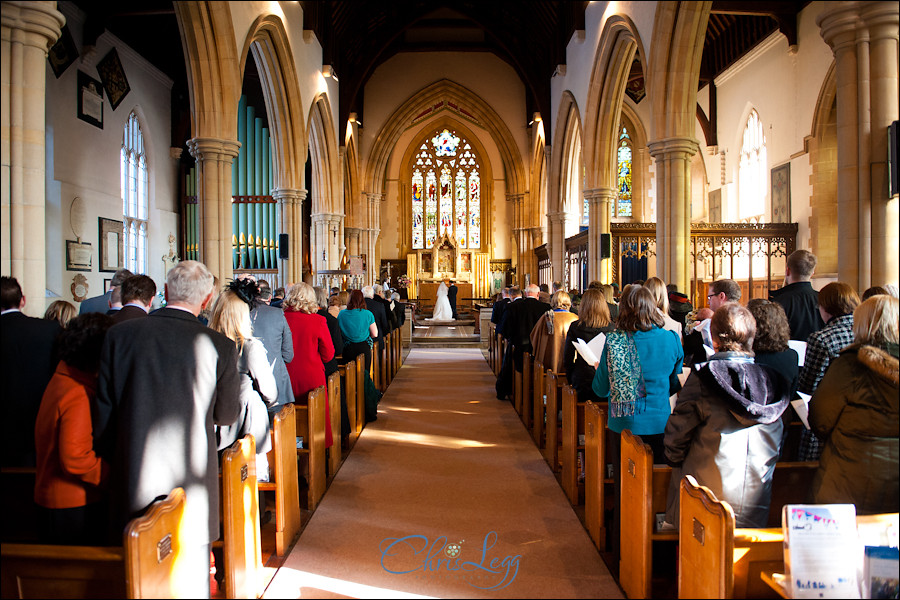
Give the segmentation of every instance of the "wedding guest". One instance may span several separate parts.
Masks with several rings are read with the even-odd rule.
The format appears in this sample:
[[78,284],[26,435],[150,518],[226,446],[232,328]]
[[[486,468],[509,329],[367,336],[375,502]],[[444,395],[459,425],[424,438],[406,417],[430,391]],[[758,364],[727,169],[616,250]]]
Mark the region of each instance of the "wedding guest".
[[[800,371],[799,382],[799,391],[811,395],[815,392],[830,364],[839,354],[842,349],[853,343],[853,313],[859,303],[859,297],[851,285],[841,282],[832,282],[823,287],[818,294],[819,312],[826,326],[812,333],[808,338],[804,364]],[[822,446],[812,432],[805,430],[801,439],[798,460],[805,461],[817,460],[822,450]]]
[[[329,299],[327,291],[321,287],[314,287],[318,308],[317,314],[325,318],[334,350],[334,355],[332,359],[324,363],[326,381],[329,376],[338,371],[339,365],[338,358],[342,355],[344,347],[343,337],[337,319],[328,309]],[[340,406],[341,414],[341,432],[342,438],[350,434],[349,415],[345,395],[342,390]],[[336,299],[337,295],[331,297]]]
[[608,305],[601,291],[597,289],[589,289],[583,294],[579,308],[577,320],[571,323],[567,332],[563,350],[563,365],[566,375],[567,381],[577,392],[579,401],[584,402],[588,400],[600,401],[599,397],[593,392],[592,385],[595,373],[594,366],[585,361],[583,357],[575,350],[574,342],[579,339],[589,344],[599,334],[607,334],[614,329],[608,310]]
[[791,330],[791,340],[806,341],[811,334],[823,328],[825,324],[818,310],[817,292],[813,289],[810,279],[817,265],[817,256],[805,249],[798,249],[788,256],[785,269],[785,285],[781,288],[770,293],[769,299],[782,305],[787,316]]
[[[671,378],[681,372],[684,355],[676,334],[662,328],[665,322],[650,291],[644,287],[629,285],[622,291],[619,305],[620,311],[615,330],[608,334],[592,385],[594,393],[600,398],[609,398],[608,434],[609,462],[613,463],[614,497],[620,497],[621,480],[620,476],[621,432],[626,429],[639,436],[652,448],[655,463],[663,463],[663,434],[670,412]],[[613,552],[618,556],[620,503],[615,503],[612,532]]]
[[530,341],[534,352],[534,360],[541,363],[545,368],[556,372],[564,371],[563,358],[563,348],[568,331],[572,323],[578,320],[578,316],[570,311],[571,301],[567,291],[557,291],[550,298],[551,311],[544,313],[533,327],[530,337]]
[[682,325],[671,317],[669,313],[669,298],[667,289],[665,284],[659,277],[651,277],[644,283],[644,287],[650,290],[656,300],[657,306],[663,315],[665,324],[663,329],[675,332],[681,342],[682,338]]
[[361,354],[365,354],[365,370],[367,374],[371,366],[373,341],[377,338],[378,330],[372,313],[367,308],[364,296],[360,290],[352,290],[349,295],[347,308],[339,313],[338,320],[344,342],[344,350],[341,362],[346,363],[354,359]]
[[57,321],[61,327],[65,329],[70,320],[76,316],[77,312],[75,306],[70,302],[63,300],[56,300],[50,304],[46,310],[43,319],[49,321]]
[[898,299],[885,295],[875,295],[855,308],[853,326],[854,342],[842,350],[826,372],[810,403],[809,423],[824,446],[812,487],[812,503],[854,503],[859,514],[899,512],[900,506],[900,492],[898,488],[898,457],[900,453],[900,389],[898,385],[898,313]]
[[873,296],[878,295],[887,295],[888,291],[884,287],[880,286],[872,286],[864,291],[861,297],[861,301],[864,301]]
[[[294,352],[294,358],[287,366],[291,381],[295,402],[304,402],[309,392],[320,386],[326,385],[325,364],[334,359],[335,353],[334,347],[325,317],[317,314],[319,309],[313,287],[306,283],[300,282],[291,287],[284,301],[285,314],[292,336]],[[331,428],[331,416],[326,402],[325,413],[326,422],[325,441],[326,448],[330,448],[333,443]]]
[[236,279],[230,283],[217,299],[211,312],[209,327],[227,337],[234,343],[237,353],[237,366],[240,383],[241,414],[233,424],[216,427],[217,449],[221,452],[248,433],[253,435],[256,441],[257,465],[257,476],[260,481],[268,481],[268,465],[265,454],[271,449],[268,409],[275,406],[278,398],[278,387],[262,341],[253,337],[250,316],[250,307],[258,296],[258,286],[250,279]]
[[781,417],[790,400],[788,382],[764,365],[754,363],[752,348],[757,325],[749,310],[735,303],[726,303],[717,309],[711,320],[711,335],[715,352],[703,366],[690,374],[665,427],[665,458],[675,469],[670,485],[666,521],[673,525],[679,522],[679,486],[682,475],[692,474],[700,484],[710,488],[720,500],[726,500],[733,508],[737,527],[765,527],[768,519],[772,480],[782,441],[783,424]]
[[112,318],[102,313],[86,313],[72,319],[59,336],[58,343],[60,361],[43,395],[34,429],[36,442],[37,464],[34,498],[38,511],[37,525],[41,542],[47,544],[94,545],[102,542],[105,526],[106,509],[102,484],[108,475],[109,465],[94,453],[91,420],[91,402],[96,394],[101,348],[108,329],[113,323]]

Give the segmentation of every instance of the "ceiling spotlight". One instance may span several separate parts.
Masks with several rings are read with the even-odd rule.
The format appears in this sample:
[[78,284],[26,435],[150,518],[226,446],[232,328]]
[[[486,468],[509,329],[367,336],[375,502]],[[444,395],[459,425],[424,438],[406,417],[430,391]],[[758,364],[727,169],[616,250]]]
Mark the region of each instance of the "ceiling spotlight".
[[334,81],[339,82],[338,77],[332,65],[324,65],[322,69],[322,73],[324,77],[333,79]]

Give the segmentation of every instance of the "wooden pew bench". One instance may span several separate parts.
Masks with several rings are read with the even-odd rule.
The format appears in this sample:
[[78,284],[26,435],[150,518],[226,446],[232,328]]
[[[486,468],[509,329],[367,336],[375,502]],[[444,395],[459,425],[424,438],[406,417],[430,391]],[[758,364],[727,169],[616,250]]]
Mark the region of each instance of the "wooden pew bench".
[[348,416],[350,425],[349,443],[350,447],[354,445],[364,426],[364,418],[359,420],[359,406],[365,402],[361,395],[363,390],[361,383],[363,379],[364,356],[360,356],[340,366],[341,385],[344,391],[347,403]]
[[585,497],[585,527],[598,550],[605,550],[607,546],[606,514],[607,496],[611,494],[612,479],[607,476],[606,442],[607,420],[608,409],[606,403],[595,403],[587,400],[584,407],[585,435],[584,461],[585,471],[584,493]]
[[276,556],[285,556],[300,531],[301,523],[299,493],[297,447],[297,412],[295,404],[286,404],[274,418],[272,430],[272,449],[267,455],[270,473],[268,482],[258,482],[258,490],[275,493],[275,522]]
[[[652,546],[654,542],[678,542],[679,530],[656,531],[655,515],[666,511],[668,492],[673,469],[664,465],[654,465],[651,448],[626,429],[622,433],[621,446],[621,489],[620,508],[621,522],[629,525],[621,527],[619,584],[630,598],[650,598],[653,566],[652,559]],[[784,504],[804,502],[813,477],[818,466],[818,462],[781,462],[776,465],[773,477],[772,501],[769,513],[769,526],[780,526],[781,508]],[[743,589],[742,584],[734,588],[739,591]]]
[[566,377],[564,373],[558,373],[547,370],[544,387],[546,400],[545,409],[546,426],[545,427],[543,453],[544,457],[554,474],[560,471],[559,457],[560,449],[559,445],[560,441],[560,428],[559,412],[561,404],[561,396],[562,388],[566,382]]
[[544,438],[546,423],[545,411],[546,407],[546,385],[545,380],[547,371],[541,361],[534,361],[533,365],[532,390],[530,406],[530,410],[525,413],[527,415],[525,421],[526,427],[531,430],[532,437],[537,447],[542,450],[545,444],[545,438]]
[[296,448],[296,453],[299,459],[298,471],[306,479],[307,485],[301,506],[310,511],[314,511],[325,492],[327,481],[327,469],[325,451],[326,433],[325,408],[327,401],[326,386],[319,386],[308,393],[305,404],[295,403],[296,427],[296,435],[303,438],[303,448]]
[[222,459],[222,491],[220,504],[224,529],[221,544],[223,550],[225,591],[227,598],[258,598],[264,589],[262,578],[262,554],[258,499],[258,487],[256,465],[256,445],[253,436],[249,434],[224,451]]
[[184,512],[184,490],[176,487],[165,500],[154,503],[146,514],[129,522],[125,530],[123,547],[65,546],[30,544],[2,544],[1,555],[0,595],[4,598],[172,598],[184,597],[184,591],[177,588],[178,579],[171,574],[177,567],[182,550],[180,527]]
[[3,467],[0,471],[0,488],[3,492],[3,510],[5,515],[14,515],[14,519],[6,516],[3,520],[2,531],[0,538],[3,542],[22,543],[38,543],[37,526],[37,513],[34,501],[34,492],[36,480],[36,467]]
[[577,506],[584,503],[585,489],[584,485],[585,477],[585,403],[578,401],[577,392],[571,385],[567,384],[562,387],[561,396],[562,430],[560,459],[561,465],[560,484],[571,504]]
[[327,398],[331,420],[331,428],[333,444],[328,453],[327,470],[327,479],[329,482],[334,478],[342,463],[341,434],[342,423],[341,398],[342,393],[341,386],[341,375],[339,370],[328,376],[327,381]]

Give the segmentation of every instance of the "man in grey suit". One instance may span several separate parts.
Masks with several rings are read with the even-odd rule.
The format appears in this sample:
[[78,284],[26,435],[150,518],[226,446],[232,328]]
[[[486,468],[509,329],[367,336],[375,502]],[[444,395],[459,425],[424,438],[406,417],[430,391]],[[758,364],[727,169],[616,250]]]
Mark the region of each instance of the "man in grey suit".
[[145,318],[122,322],[109,330],[102,351],[97,398],[91,408],[96,452],[109,461],[111,542],[121,543],[123,527],[132,518],[141,514],[157,499],[182,486],[187,494],[183,525],[186,572],[197,576],[190,581],[189,597],[209,598],[209,564],[210,542],[219,538],[219,488],[214,424],[233,425],[241,413],[240,388],[235,344],[229,338],[204,326],[196,317],[212,298],[213,275],[198,261],[183,261],[169,271],[165,290],[168,305]]
[[268,361],[272,368],[278,386],[278,396],[276,406],[268,408],[270,413],[280,411],[282,405],[293,402],[294,398],[290,378],[285,365],[293,360],[294,353],[292,335],[282,309],[268,305],[272,296],[269,284],[264,280],[259,280],[260,296],[255,300],[250,312],[251,327],[253,336],[261,340],[266,350]]
[[93,312],[97,312],[107,314],[111,307],[111,301],[113,292],[116,288],[121,286],[125,280],[133,275],[131,271],[123,268],[116,271],[110,283],[110,288],[108,292],[99,296],[88,298],[81,302],[79,314],[84,314]]

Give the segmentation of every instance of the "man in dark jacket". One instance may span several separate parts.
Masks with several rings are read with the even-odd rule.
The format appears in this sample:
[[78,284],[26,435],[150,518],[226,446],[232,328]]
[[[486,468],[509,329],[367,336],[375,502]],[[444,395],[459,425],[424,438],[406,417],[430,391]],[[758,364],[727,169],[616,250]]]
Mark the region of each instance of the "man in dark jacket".
[[378,329],[378,336],[375,341],[381,345],[383,339],[391,330],[390,326],[383,303],[375,299],[375,292],[373,286],[365,286],[362,291],[366,304],[367,309],[372,312]]
[[525,297],[522,301],[511,304],[507,309],[506,334],[514,346],[514,358],[516,371],[522,372],[522,360],[524,352],[533,353],[530,338],[531,333],[535,325],[542,315],[551,310],[551,306],[547,303],[539,301],[540,287],[532,283],[525,289]]
[[791,334],[791,339],[806,342],[810,334],[823,328],[824,324],[818,309],[818,292],[813,289],[810,280],[817,264],[817,257],[807,250],[801,249],[794,252],[788,256],[785,272],[785,286],[770,293],[769,299],[779,304],[783,307],[788,318]]
[[34,441],[35,423],[44,391],[57,365],[55,347],[57,334],[62,330],[58,322],[26,316],[22,311],[27,301],[16,278],[3,276],[0,280],[0,306],[2,313],[0,320],[0,382],[2,386],[2,417],[7,438],[2,459],[2,466],[35,466],[35,446]]
[[450,280],[448,291],[448,299],[451,309],[452,313],[452,317],[455,321],[458,319],[457,302],[458,288],[454,282]]

